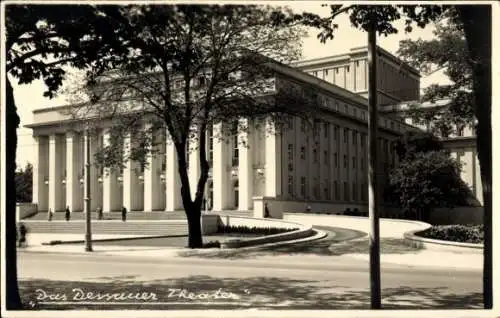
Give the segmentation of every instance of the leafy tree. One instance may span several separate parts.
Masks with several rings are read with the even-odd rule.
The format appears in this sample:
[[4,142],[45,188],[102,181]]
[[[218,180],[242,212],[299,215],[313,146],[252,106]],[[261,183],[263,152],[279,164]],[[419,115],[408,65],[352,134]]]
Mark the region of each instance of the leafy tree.
[[428,221],[429,213],[433,207],[451,207],[463,205],[468,205],[467,199],[471,197],[471,193],[467,186],[460,177],[461,164],[455,159],[451,158],[449,152],[445,150],[439,140],[430,134],[426,133],[406,133],[396,144],[396,151],[400,160],[398,166],[391,170],[386,194],[389,200],[395,203],[404,210],[405,216],[421,220]]
[[[129,160],[147,164],[147,157],[160,153],[162,139],[152,137],[164,135],[175,147],[183,206],[187,217],[189,233],[188,246],[192,248],[203,247],[200,222],[202,201],[210,167],[206,154],[206,131],[213,126],[222,125],[220,133],[213,136],[220,140],[230,138],[240,130],[244,131],[265,123],[269,133],[279,133],[289,117],[294,115],[306,117],[316,103],[314,95],[303,98],[301,94],[293,94],[290,86],[277,78],[278,68],[282,67],[277,61],[288,63],[300,57],[300,45],[301,29],[284,24],[275,25],[271,23],[276,9],[262,6],[173,5],[169,6],[128,6],[112,12],[117,25],[115,36],[123,44],[118,52],[103,58],[90,68],[88,83],[85,87],[88,102],[72,109],[70,115],[81,118],[109,119],[113,124],[109,130],[110,142],[97,154],[98,161],[112,172]],[[193,199],[188,172],[189,165],[199,165],[200,174]],[[130,151],[122,151],[126,135],[133,136],[135,142],[130,144]],[[199,163],[188,163],[189,153],[196,151]],[[111,16],[107,8],[103,8],[105,15]],[[238,129],[232,129],[234,122]]]
[[401,58],[424,74],[429,74],[444,69],[444,73],[453,83],[449,85],[434,84],[424,90],[424,94],[421,98],[422,102],[434,102],[440,99],[450,100],[446,107],[435,107],[431,109],[420,108],[418,104],[410,108],[410,116],[419,124],[430,122],[432,123],[431,129],[437,134],[447,138],[451,133],[455,133],[467,126],[474,127],[474,97],[472,91],[472,67],[468,62],[470,58],[464,33],[463,24],[458,15],[458,11],[454,7],[444,12],[440,20],[436,23],[435,38],[431,40],[401,40],[398,54]]
[[29,162],[25,168],[20,170],[16,172],[16,202],[32,202],[32,187],[33,171],[33,167]]
[[305,24],[319,29],[318,38],[323,42],[333,38],[334,32],[339,26],[335,23],[335,17],[344,13],[348,14],[352,25],[357,28],[368,31],[370,27],[370,21],[376,20],[375,28],[378,34],[385,36],[399,32],[392,24],[404,16],[405,22],[405,31],[410,32],[415,24],[422,28],[431,22],[438,21],[444,12],[451,9],[457,10],[458,15],[450,15],[461,21],[468,51],[467,63],[472,71],[472,89],[475,107],[474,112],[477,122],[476,128],[478,157],[480,162],[481,176],[483,187],[484,215],[484,270],[483,281],[484,307],[488,309],[492,308],[493,296],[492,269],[492,175],[491,118],[491,95],[492,91],[491,80],[491,34],[492,10],[491,5],[475,5],[440,6],[434,5],[383,5],[379,6],[339,5],[330,5],[330,14],[326,17],[321,17],[315,14],[307,13],[300,15],[293,15],[279,14],[276,18],[277,23],[284,21],[301,21]]

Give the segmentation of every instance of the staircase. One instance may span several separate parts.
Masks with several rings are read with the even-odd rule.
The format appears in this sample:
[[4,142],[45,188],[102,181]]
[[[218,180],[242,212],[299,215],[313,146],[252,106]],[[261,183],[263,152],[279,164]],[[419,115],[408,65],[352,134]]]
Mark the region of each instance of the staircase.
[[[147,212],[139,211],[128,211],[127,214],[127,220],[181,220],[186,219],[185,212],[183,211],[172,211],[174,212],[156,211]],[[104,212],[103,215],[103,220],[121,220],[121,212]],[[24,219],[25,220],[34,220],[47,221],[48,216],[47,212],[40,212],[32,216]],[[71,221],[76,220],[85,220],[85,213],[81,212],[71,212]],[[65,220],[65,212],[54,212],[52,220]],[[97,213],[92,211],[91,216],[92,220],[97,220]]]
[[[187,223],[185,220],[171,221],[130,221],[123,222],[121,221],[93,220],[91,227],[93,234],[110,234],[133,235],[148,235],[152,236],[165,235],[187,235]],[[28,228],[30,233],[49,233],[72,234],[85,233],[85,221],[79,220],[75,221],[73,220],[68,222],[64,221],[46,221],[31,220],[23,222]]]

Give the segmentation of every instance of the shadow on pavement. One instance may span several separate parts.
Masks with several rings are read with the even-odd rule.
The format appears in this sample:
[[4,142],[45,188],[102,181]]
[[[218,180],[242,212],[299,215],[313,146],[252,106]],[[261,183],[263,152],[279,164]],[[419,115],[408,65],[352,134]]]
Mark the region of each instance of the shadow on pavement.
[[[253,258],[261,256],[298,255],[302,254],[328,256],[339,256],[345,254],[369,254],[369,240],[365,232],[332,227],[315,226],[314,228],[321,230],[327,233],[327,237],[319,240],[278,246],[272,246],[249,249],[215,249],[212,251],[204,251],[202,254],[197,251],[188,250],[179,252],[178,256],[188,257],[238,259]],[[403,239],[389,238],[380,238],[381,254],[392,254],[415,253],[421,249],[409,245]]]
[[[232,309],[255,308],[278,309],[370,309],[370,289],[354,289],[344,286],[335,286],[334,282],[261,277],[239,278],[217,278],[201,275],[172,279],[166,279],[144,282],[137,282],[131,277],[107,277],[106,281],[98,283],[84,282],[68,282],[41,280],[20,281],[20,289],[23,301],[29,309],[50,309],[54,310],[71,309],[153,309],[157,310],[174,309]],[[482,294],[475,292],[452,293],[445,287],[421,288],[402,286],[397,288],[382,288],[382,308],[391,309],[482,309]],[[41,304],[36,301],[38,288],[42,288],[47,293],[66,294],[70,299],[73,295],[72,288],[79,288],[86,292],[99,293],[154,293],[158,300],[150,300],[137,304],[128,305],[116,303],[111,304],[101,301],[96,305],[72,303],[56,304]],[[185,289],[185,295],[191,292],[195,295],[205,294],[209,296],[202,299],[189,299],[178,295],[171,295],[172,289]],[[219,290],[219,295],[234,295],[231,297],[211,297]]]

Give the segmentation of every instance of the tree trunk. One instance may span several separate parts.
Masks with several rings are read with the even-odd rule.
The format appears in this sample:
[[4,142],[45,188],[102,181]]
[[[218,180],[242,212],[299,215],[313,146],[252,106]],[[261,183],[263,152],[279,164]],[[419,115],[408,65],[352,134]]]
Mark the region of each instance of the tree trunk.
[[5,251],[6,279],[6,309],[11,310],[21,309],[22,305],[19,293],[17,275],[16,224],[16,205],[15,180],[16,160],[17,138],[17,129],[19,125],[19,115],[18,117],[13,93],[13,89],[9,80],[5,75],[6,85],[6,161],[5,165],[6,169],[6,205],[5,222],[6,234]]
[[188,248],[202,248],[203,246],[201,227],[201,199],[198,205],[191,199],[190,186],[187,170],[186,151],[185,153],[186,145],[185,143],[176,145],[176,149],[178,157],[178,171],[181,182],[181,196],[188,223]]
[[476,141],[483,189],[484,219],[484,248],[483,291],[484,309],[491,309],[493,305],[492,256],[492,152],[491,137],[492,133],[491,128],[491,95],[492,91],[491,84],[491,5],[472,5],[470,6],[457,6],[462,21],[464,25],[464,30],[470,56],[473,73],[473,89],[475,100],[475,113],[478,123],[476,129],[477,136]]
[[195,204],[191,204],[189,208],[186,211],[189,232],[188,237],[188,248],[202,248],[203,246],[202,234],[201,221],[201,207],[196,206]]

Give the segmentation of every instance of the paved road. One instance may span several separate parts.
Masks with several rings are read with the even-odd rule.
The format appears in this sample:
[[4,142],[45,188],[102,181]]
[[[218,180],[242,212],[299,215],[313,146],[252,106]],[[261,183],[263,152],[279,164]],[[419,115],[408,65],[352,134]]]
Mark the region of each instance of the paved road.
[[[101,286],[111,283],[118,283],[126,290],[133,288],[136,293],[138,288],[152,288],[158,295],[163,293],[164,301],[169,288],[183,288],[189,291],[195,292],[216,290],[220,288],[240,296],[239,301],[241,306],[264,307],[308,308],[313,309],[369,308],[369,280],[368,263],[343,256],[287,255],[261,257],[254,259],[207,259],[174,257],[161,259],[102,255],[97,254],[77,255],[30,253],[20,253],[18,266],[21,285],[25,293],[33,293],[35,285],[28,283],[38,279],[38,288],[51,285],[47,280],[57,280],[68,281],[63,284],[58,283],[57,288],[81,288],[83,282],[94,282]],[[383,305],[390,308],[481,308],[481,273],[477,271],[454,271],[434,269],[423,269],[383,264],[382,270]],[[182,303],[166,306],[170,308],[180,308],[195,309],[202,304],[194,300],[182,299]]]

